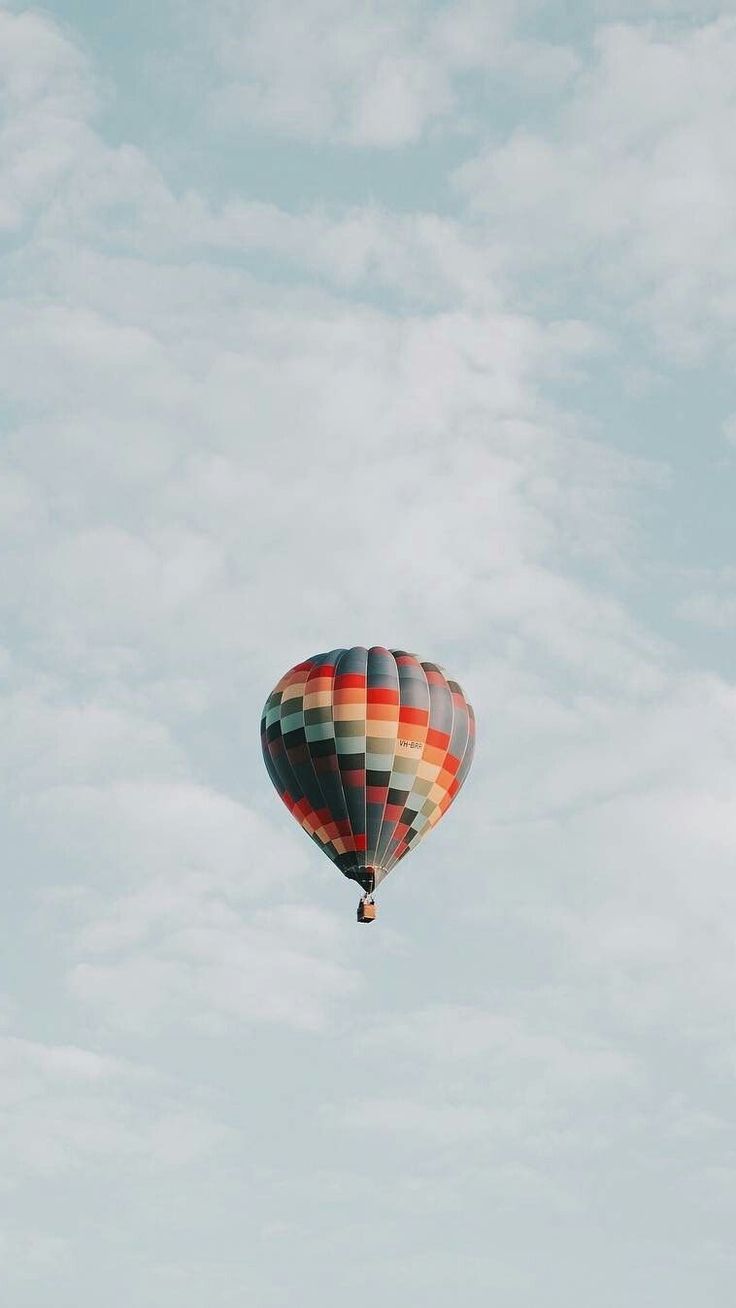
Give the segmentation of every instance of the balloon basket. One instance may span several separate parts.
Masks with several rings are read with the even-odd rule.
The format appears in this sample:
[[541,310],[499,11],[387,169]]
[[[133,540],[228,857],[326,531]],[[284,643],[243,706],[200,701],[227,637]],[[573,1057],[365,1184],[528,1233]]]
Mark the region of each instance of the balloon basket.
[[358,923],[368,923],[375,920],[377,911],[375,903],[371,900],[367,900],[361,899],[358,904],[357,919]]

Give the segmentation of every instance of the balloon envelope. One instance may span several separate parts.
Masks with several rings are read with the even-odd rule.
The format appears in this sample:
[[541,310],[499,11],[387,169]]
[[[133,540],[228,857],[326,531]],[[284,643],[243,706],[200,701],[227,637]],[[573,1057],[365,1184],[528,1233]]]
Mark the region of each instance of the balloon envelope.
[[370,891],[433,828],[452,803],[468,773],[473,755],[475,732],[474,713],[457,682],[450,680],[439,666],[397,649],[355,647],[318,654],[301,662],[283,676],[267,699],[260,726],[264,762],[274,785],[290,812],[343,874]]

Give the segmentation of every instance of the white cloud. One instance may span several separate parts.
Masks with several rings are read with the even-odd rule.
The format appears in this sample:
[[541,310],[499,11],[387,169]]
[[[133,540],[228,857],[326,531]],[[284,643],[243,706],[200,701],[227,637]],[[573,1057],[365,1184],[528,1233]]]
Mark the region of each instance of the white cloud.
[[728,564],[722,567],[680,569],[676,579],[681,596],[675,607],[676,616],[685,621],[713,631],[727,632],[736,625],[736,568]]
[[77,152],[89,142],[86,120],[96,102],[90,70],[77,47],[63,36],[57,27],[42,15],[31,12],[15,14],[0,10],[0,102],[5,116],[0,135],[0,229],[16,230],[27,214],[49,198],[74,163]]
[[[510,992],[497,976],[495,1002],[484,1007],[439,1002],[414,1011],[402,1009],[377,1016],[360,1034],[357,1047],[363,1061],[363,1079],[371,1083],[379,1066],[389,1060],[391,1092],[357,1096],[338,1112],[346,1128],[396,1136],[403,1152],[409,1151],[431,1192],[439,1158],[452,1160],[447,1181],[452,1192],[443,1196],[449,1213],[460,1200],[452,1191],[453,1183],[482,1191],[485,1210],[499,1213],[539,1205],[565,1216],[584,1208],[586,1183],[574,1174],[581,1149],[601,1162],[653,1113],[646,1062],[634,1045],[612,1029],[604,1040],[595,1025],[545,982],[537,990],[528,972],[526,985]],[[435,1165],[427,1167],[427,1149],[436,1150]],[[442,1193],[434,1197],[434,1206],[442,1209]]]
[[[70,973],[71,992],[103,1020],[126,1029],[147,1032],[171,1025],[191,1025],[217,1034],[243,1022],[278,1023],[303,1030],[323,1030],[336,1007],[353,999],[358,979],[343,961],[346,946],[335,916],[299,903],[254,912],[247,922],[212,895],[200,891],[199,900],[184,923],[190,889],[170,890],[171,921],[153,935],[149,919],[143,948],[126,951],[111,963],[78,963]],[[87,926],[85,936],[99,952],[101,942],[126,928],[120,921],[128,906],[113,907],[111,924],[103,919]],[[130,906],[140,923],[140,900]],[[154,924],[166,900],[152,912]],[[148,897],[155,898],[157,887],[153,887]]]
[[576,1020],[566,1027],[565,1014],[555,1013],[545,992],[531,992],[526,999],[528,1011],[509,1012],[509,998],[499,999],[498,1009],[442,1004],[377,1019],[359,1043],[371,1061],[388,1056],[394,1060],[395,1079],[413,1083],[411,1097],[388,1099],[379,1096],[349,1106],[346,1119],[352,1126],[366,1119],[379,1128],[437,1138],[438,1142],[485,1139],[494,1150],[517,1162],[544,1159],[549,1152],[570,1147],[578,1131],[588,1131],[592,1120],[602,1140],[605,1109],[615,1100],[619,1113],[630,1112],[640,1095],[644,1077],[639,1058],[623,1046],[605,1043]]
[[594,1039],[577,1047],[558,1033],[549,1029],[548,1016],[535,1029],[530,1020],[511,1016],[507,1013],[447,1004],[380,1019],[362,1037],[366,1048],[460,1065],[466,1061],[483,1061],[487,1075],[490,1064],[495,1064],[495,1076],[511,1063],[527,1077],[531,1074],[538,1080],[543,1080],[547,1092],[552,1086],[567,1096],[577,1089],[595,1093],[605,1081],[628,1082],[636,1073],[630,1060],[617,1051],[607,1049]]
[[[472,900],[469,921],[483,915],[493,936],[514,921],[525,951],[519,966],[541,981],[552,954],[562,953],[564,985],[577,995],[575,1022],[587,1008],[601,1022],[603,1013],[627,1044],[640,1042],[643,1032],[661,1034],[675,1026],[683,1046],[690,1045],[715,1062],[729,1056],[730,1043],[721,1041],[734,984],[733,937],[734,887],[731,869],[736,830],[733,817],[736,786],[732,741],[735,706],[733,688],[714,681],[672,686],[667,694],[630,711],[628,730],[623,730],[624,714],[607,728],[594,712],[596,744],[574,743],[575,731],[549,737],[531,767],[523,761],[528,742],[509,733],[499,744],[498,779],[490,778],[493,812],[481,825],[487,863],[495,870],[490,886],[476,876],[467,890]],[[516,794],[527,794],[510,826],[510,801],[515,778]],[[500,772],[511,740],[507,770]]]
[[[441,127],[482,133],[483,161],[464,173],[473,219],[371,206],[259,202],[237,181],[178,194],[166,148],[110,143],[90,129],[94,76],[69,37],[40,16],[4,17],[11,173],[27,153],[31,180],[13,189],[0,378],[9,403],[0,492],[3,621],[2,788],[8,964],[16,989],[3,1020],[5,1177],[34,1213],[13,1212],[3,1247],[17,1270],[72,1302],[202,1302],[293,1303],[330,1263],[334,1302],[444,1303],[463,1264],[471,1300],[589,1302],[600,1283],[598,1258],[615,1267],[610,1302],[638,1304],[647,1293],[626,1268],[673,1265],[673,1232],[685,1231],[672,1308],[707,1294],[730,1241],[727,1090],[733,1067],[734,687],[685,664],[683,653],[634,616],[666,469],[607,447],[609,416],[588,416],[618,379],[620,326],[647,312],[672,347],[717,337],[728,318],[728,219],[731,27],[607,27],[575,57],[527,37],[529,14],[473,5],[356,10],[311,6],[231,6],[219,32],[237,37],[207,78],[245,101],[265,149],[277,131],[315,143],[403,148]],[[354,928],[354,893],[287,819],[262,772],[255,724],[266,691],[294,659],[326,645],[381,638],[435,654],[461,675],[480,712],[479,756],[456,816],[389,885],[378,926],[364,936]],[[469,102],[490,69],[514,91],[498,120]],[[519,106],[534,77],[564,97],[558,111]],[[383,1256],[368,1267],[355,1260],[369,1211]],[[108,1225],[96,1202],[112,1180],[131,1183]],[[553,278],[579,261],[588,289],[574,302]],[[725,601],[729,575],[684,581]],[[138,1201],[141,1178],[156,1179],[154,1225]],[[54,1043],[6,1034],[39,1018]],[[56,1204],[55,1178],[78,1215],[80,1236]],[[521,312],[519,287],[533,285],[541,313]],[[273,44],[277,20],[304,54]],[[519,114],[524,127],[491,149]]]
[[363,13],[344,0],[317,0],[307,8],[288,0],[276,4],[218,5],[208,12],[226,83],[212,94],[211,104],[216,123],[264,129],[309,142],[333,141],[361,147],[398,148],[415,142],[459,107],[462,75],[500,73],[521,79],[532,93],[565,83],[576,63],[570,52],[539,41],[526,41],[514,36],[515,5],[462,3],[433,8],[408,0],[400,4],[377,3]]
[[[132,659],[164,658],[170,674],[193,677],[215,650],[260,659],[264,623],[274,644],[299,612],[305,641],[321,644],[350,595],[362,594],[376,624],[392,630],[421,621],[415,642],[465,636],[478,613],[478,585],[490,620],[531,625],[566,658],[584,655],[573,636],[591,611],[591,595],[538,562],[550,549],[606,560],[626,548],[617,493],[647,474],[640,464],[601,451],[539,399],[545,379],[566,376],[602,348],[596,335],[575,322],[540,325],[518,315],[484,310],[405,316],[345,305],[322,294],[256,289],[248,276],[205,269],[153,272],[139,262],[100,256],[79,262],[59,253],[50,273],[88,306],[49,323],[31,319],[5,375],[17,405],[34,413],[10,440],[16,473],[33,483],[41,514],[62,495],[63,525],[20,561],[27,629],[52,631],[60,653],[94,667],[104,647]],[[290,603],[273,605],[272,587],[251,562],[254,538],[281,554],[298,549],[307,586],[285,578]],[[348,559],[327,546],[346,503],[361,542]],[[615,607],[595,602],[595,628],[628,625]],[[278,474],[285,458],[300,468],[300,476],[284,483]],[[121,396],[112,430],[105,415],[112,393]],[[44,383],[40,389],[29,360],[44,360]],[[146,330],[113,321],[112,314],[146,322]],[[390,449],[395,471],[387,484],[384,463]],[[110,365],[120,336],[122,371]],[[26,323],[25,308],[9,309],[13,322]],[[203,425],[209,433],[206,450],[196,444]],[[94,439],[101,420],[109,434],[104,442]],[[80,318],[85,345],[76,358]],[[424,602],[430,582],[438,602]],[[619,649],[607,661],[621,667]]]
[[687,621],[716,630],[726,630],[736,627],[736,578],[732,572],[728,572],[723,576],[709,579],[716,582],[717,589],[704,589],[683,599],[676,608],[677,615]]
[[500,251],[492,248],[483,232],[446,217],[430,213],[395,214],[378,206],[365,206],[343,213],[314,209],[298,214],[288,213],[271,204],[227,202],[218,213],[200,214],[196,222],[190,221],[182,238],[197,246],[238,252],[242,255],[264,252],[279,260],[279,266],[298,277],[317,275],[340,290],[356,289],[373,297],[380,287],[407,297],[410,303],[443,306],[456,303],[459,295],[468,306],[497,307],[504,292]]
[[184,1166],[225,1142],[227,1132],[203,1113],[196,1114],[158,1084],[147,1070],[129,1062],[75,1046],[51,1045],[3,1034],[0,1038],[2,1144],[3,1187],[20,1188],[32,1174],[48,1177],[108,1166],[113,1161],[125,1168],[144,1170]]
[[736,413],[735,413],[728,416],[723,425],[723,433],[727,441],[732,444],[736,444]]
[[700,22],[711,21],[724,17],[734,10],[733,0],[594,0],[590,11],[595,18],[612,20],[625,19],[639,21],[643,18],[655,18],[675,20],[682,24],[693,26]]
[[[620,503],[646,473],[640,464],[602,451],[541,396],[546,381],[568,377],[606,347],[599,334],[579,322],[540,323],[493,305],[471,288],[474,265],[462,240],[442,294],[462,300],[453,310],[396,315],[310,289],[259,285],[252,275],[206,262],[159,267],[135,245],[136,223],[150,215],[191,242],[186,215],[207,213],[195,198],[177,204],[144,159],[96,144],[88,149],[66,192],[57,193],[35,240],[13,262],[16,292],[3,311],[9,340],[3,377],[19,419],[8,443],[10,489],[32,534],[8,597],[35,658],[10,693],[7,745],[23,794],[20,832],[34,864],[60,868],[75,893],[60,901],[75,915],[69,963],[73,993],[105,1021],[141,1031],[184,1023],[214,1027],[245,1019],[319,1028],[357,982],[336,923],[282,874],[307,868],[295,830],[280,840],[252,810],[204,780],[190,724],[206,710],[226,723],[228,776],[247,789],[257,746],[249,728],[271,683],[296,656],[342,639],[345,611],[366,629],[430,648],[472,642],[480,624],[504,634],[528,658],[636,692],[658,684],[657,648],[618,605],[564,574],[564,560],[594,554],[604,567],[628,548]],[[256,208],[226,210],[209,225],[213,241],[264,244],[319,272],[344,248],[338,282],[357,283],[377,264],[390,282],[415,288],[425,277],[423,263],[411,277],[386,257],[396,230],[405,250],[416,231],[425,233],[429,274],[440,281],[452,227],[421,218],[411,227],[374,213],[333,223]],[[137,195],[128,254],[96,248],[101,231],[83,215],[102,214],[108,198]],[[343,522],[351,524],[351,550],[334,550]],[[292,907],[276,908],[267,888],[293,896]],[[84,704],[73,689],[78,668],[84,668]],[[478,668],[479,708],[486,709],[483,670]],[[72,222],[78,244],[60,238]]]
[[12,1276],[22,1284],[38,1279],[56,1276],[60,1271],[68,1269],[70,1261],[69,1242],[62,1237],[35,1230],[0,1228],[0,1258],[5,1268],[12,1269]]
[[[34,815],[51,841],[55,840],[90,873],[97,867],[100,875],[114,886],[121,878],[148,879],[158,873],[165,877],[176,877],[187,871],[211,870],[218,886],[249,896],[278,880],[287,881],[289,873],[279,871],[288,849],[281,836],[273,833],[270,823],[242,802],[187,779],[135,779],[74,785],[61,783],[39,790],[32,800]],[[292,855],[287,861],[293,877],[303,872],[304,860]],[[136,753],[127,758],[127,773],[136,773]]]
[[633,306],[653,328],[661,346],[688,359],[712,343],[727,340],[734,316],[734,209],[736,178],[730,144],[736,130],[736,101],[731,73],[736,45],[734,22],[723,16],[708,25],[665,32],[653,27],[613,25],[596,32],[593,64],[581,71],[571,94],[544,132],[518,128],[503,145],[491,147],[459,170],[456,180],[461,193],[488,219],[495,237],[509,244],[526,273],[536,265],[562,269],[580,285],[592,285],[605,304],[628,314]]
[[451,91],[446,69],[421,37],[421,25],[415,5],[362,14],[337,0],[326,0],[307,9],[290,3],[226,10],[219,41],[219,55],[232,80],[213,96],[212,107],[217,121],[224,123],[237,121],[271,128],[305,140],[336,139],[356,144],[395,147],[417,139],[427,123],[451,107]]
[[446,1146],[453,1146],[491,1134],[507,1135],[510,1123],[489,1109],[464,1103],[440,1105],[427,1105],[413,1100],[373,1099],[359,1101],[346,1110],[344,1116],[345,1124],[358,1129],[365,1128],[368,1122],[373,1130],[392,1132],[403,1136],[407,1135],[425,1137],[431,1142]]
[[105,774],[111,778],[128,775],[134,767],[139,773],[170,775],[181,770],[181,756],[163,726],[107,704],[53,702],[29,691],[20,690],[0,700],[0,719],[4,740],[4,758],[11,776],[10,785],[16,793],[26,794],[38,787],[61,784],[69,788],[76,781],[100,781]]
[[[59,859],[69,878],[44,896],[45,913],[65,941],[70,990],[101,1024],[148,1035],[162,1027],[192,1024],[204,1031],[221,1031],[235,1022],[276,1022],[303,1029],[320,1029],[357,988],[358,979],[348,962],[344,927],[333,914],[307,902],[309,857],[297,830],[272,831],[270,824],[243,804],[190,782],[114,781],[107,785],[55,785],[24,801],[26,822],[39,832],[31,843],[48,860]],[[330,874],[316,870],[317,886]]]

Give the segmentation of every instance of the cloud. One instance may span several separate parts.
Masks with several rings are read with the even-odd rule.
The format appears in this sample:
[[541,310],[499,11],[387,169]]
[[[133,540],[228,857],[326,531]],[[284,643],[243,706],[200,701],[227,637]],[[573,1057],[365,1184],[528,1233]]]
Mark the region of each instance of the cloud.
[[0,100],[6,117],[0,135],[0,230],[15,231],[26,217],[47,200],[72,167],[77,153],[89,141],[86,121],[96,101],[93,77],[86,61],[74,43],[66,39],[57,26],[42,15],[32,12],[15,14],[0,10]]
[[11,1268],[14,1278],[22,1284],[56,1275],[69,1267],[70,1253],[68,1242],[61,1237],[34,1230],[0,1229],[0,1254],[6,1267]]
[[361,15],[342,3],[321,3],[306,13],[298,5],[257,6],[255,10],[228,12],[224,24],[220,15],[219,53],[231,80],[212,97],[211,108],[218,123],[244,121],[306,140],[335,139],[361,145],[397,147],[418,139],[427,124],[450,109],[452,96],[447,70],[423,37],[422,24],[413,5]]
[[645,0],[641,3],[637,0],[595,0],[590,10],[596,19],[613,20],[625,19],[640,20],[645,16],[651,19],[674,20],[683,25],[694,26],[701,22],[712,21],[723,17],[729,12],[729,0],[697,0]]
[[631,1061],[618,1052],[606,1048],[594,1041],[575,1049],[569,1041],[549,1029],[546,1018],[535,1031],[529,1020],[487,1010],[446,1004],[379,1020],[362,1038],[367,1049],[385,1051],[410,1059],[416,1057],[456,1064],[481,1061],[488,1076],[490,1064],[495,1064],[496,1077],[511,1063],[527,1077],[532,1071],[536,1081],[543,1081],[546,1092],[553,1088],[567,1096],[577,1090],[594,1094],[605,1081],[630,1081],[636,1073]]
[[348,1110],[344,1118],[346,1124],[358,1129],[367,1122],[376,1130],[425,1137],[431,1141],[444,1146],[453,1146],[488,1135],[495,1129],[496,1133],[505,1135],[508,1131],[508,1121],[499,1120],[496,1114],[485,1108],[462,1103],[437,1106],[418,1103],[414,1100],[386,1100],[368,1099],[357,1103]]
[[167,775],[180,769],[181,763],[177,748],[162,725],[107,704],[93,703],[80,704],[57,702],[27,690],[20,690],[0,701],[0,716],[3,724],[5,761],[12,774],[11,785],[18,792],[27,793],[37,787],[62,783],[68,787],[76,781],[101,780],[101,771],[112,777],[126,774],[134,765],[141,770]]
[[723,433],[727,441],[732,444],[736,444],[736,414],[732,414],[728,416],[723,425]]
[[[577,1130],[589,1132],[594,1118],[596,1134],[602,1142],[604,1105],[615,1100],[620,1114],[637,1099],[642,1076],[637,1057],[573,1026],[571,1031],[551,1013],[545,995],[529,995],[529,1011],[512,1014],[502,1002],[497,1011],[443,1003],[378,1019],[360,1038],[360,1047],[371,1061],[388,1055],[394,1062],[396,1080],[413,1086],[410,1094],[360,1100],[346,1107],[345,1122],[352,1127],[369,1120],[375,1129],[434,1140],[440,1147],[475,1142],[520,1167],[546,1162],[547,1154],[572,1147]],[[579,1127],[572,1124],[571,1107],[575,1102]]]
[[724,16],[708,24],[666,32],[658,28],[619,24],[603,27],[595,34],[593,62],[579,73],[571,93],[544,132],[518,127],[502,145],[492,145],[456,172],[458,190],[488,221],[494,240],[503,239],[528,274],[533,267],[562,270],[579,295],[587,285],[603,305],[620,306],[619,312],[632,312],[653,329],[659,347],[687,360],[726,342],[733,319],[733,219],[735,178],[731,148],[736,107],[730,75],[736,36],[733,20]]
[[460,80],[468,74],[511,73],[536,92],[564,83],[575,65],[572,53],[540,41],[526,41],[514,36],[514,5],[452,4],[429,10],[411,1],[394,6],[381,2],[362,14],[343,0],[320,0],[307,9],[288,0],[275,5],[218,6],[209,12],[214,44],[226,80],[211,94],[210,105],[215,124],[262,129],[307,142],[333,142],[361,147],[396,149],[415,143],[462,104]]
[[[325,1028],[334,1008],[353,999],[358,980],[342,960],[345,950],[335,917],[300,903],[257,912],[249,923],[203,896],[200,913],[182,924],[187,894],[186,889],[171,896],[176,927],[168,923],[162,933],[148,936],[143,949],[120,952],[112,963],[78,962],[70,974],[71,992],[103,1021],[129,1030],[149,1032],[165,1026],[188,1024],[217,1034],[243,1022],[278,1023],[294,1028],[315,1031]],[[103,920],[88,925],[85,934],[100,952],[101,942],[120,929],[125,906],[113,910],[113,925]],[[141,905],[137,901],[133,906],[141,918]],[[155,897],[158,887],[153,886],[148,897]]]
[[113,1165],[146,1171],[185,1166],[226,1141],[225,1129],[178,1101],[143,1067],[81,1047],[48,1044],[4,1034],[0,1037],[2,1142],[3,1188],[21,1188],[31,1175],[50,1177]]
[[697,589],[693,588],[697,577],[692,577],[693,590],[678,603],[676,609],[677,616],[686,621],[717,631],[728,631],[736,626],[736,571],[732,568],[725,568],[721,570],[703,571],[697,579]]
[[[345,640],[344,615],[398,643],[456,650],[475,675],[480,712],[498,712],[487,685],[516,685],[512,702],[529,723],[551,693],[543,666],[634,697],[658,692],[664,651],[616,602],[567,571],[582,556],[605,572],[630,549],[625,504],[653,474],[641,461],[602,450],[572,416],[544,398],[545,386],[577,375],[606,352],[605,337],[579,320],[540,322],[508,309],[472,285],[482,254],[456,227],[421,215],[410,222],[372,211],[337,218],[285,215],[271,206],[226,206],[217,216],[194,194],[178,200],[143,155],[92,139],[12,264],[14,293],[3,308],[10,347],[2,367],[15,418],[8,442],[7,499],[27,539],[6,597],[29,657],[15,671],[6,707],[14,833],[31,867],[55,870],[41,902],[62,905],[71,993],[105,1022],[143,1033],[169,1025],[224,1026],[245,1019],[320,1029],[358,984],[341,932],[323,907],[309,905],[297,831],[279,838],[249,800],[257,760],[250,727],[274,678],[305,651]],[[290,254],[308,282],[328,272],[333,287],[276,285],[211,258],[160,264],[149,234],[169,228],[176,251],[237,246]],[[455,307],[391,309],[343,299],[343,288],[368,281],[375,266],[389,284],[412,293],[431,278]],[[539,783],[538,804],[580,801],[581,783],[558,768],[555,785]],[[122,252],[101,239],[107,205],[130,199]],[[497,669],[472,653],[480,630],[509,646]],[[579,764],[594,792],[610,784],[604,762]],[[210,720],[228,741],[216,762],[206,741]],[[420,235],[417,271],[407,275],[401,258]],[[349,520],[351,549],[334,549]]]
[[202,1030],[220,1032],[235,1022],[274,1022],[316,1030],[356,991],[357,979],[346,958],[344,934],[333,914],[307,902],[307,859],[296,831],[276,835],[268,822],[241,803],[188,781],[111,781],[107,784],[53,784],[23,801],[24,822],[32,831],[25,839],[26,857],[57,865],[68,877],[41,893],[42,913],[52,919],[65,947],[70,991],[102,1025],[148,1035],[164,1026],[194,1025]]
[[[598,355],[602,342],[578,322],[541,325],[519,315],[479,308],[401,317],[318,293],[258,287],[249,275],[205,267],[154,270],[140,260],[47,249],[47,267],[27,266],[31,284],[54,286],[81,305],[38,316],[18,302],[6,310],[18,344],[5,369],[7,384],[22,418],[10,441],[13,475],[42,518],[62,496],[66,511],[55,532],[41,533],[19,562],[26,631],[52,632],[61,656],[89,667],[162,658],[171,673],[195,683],[214,650],[259,659],[265,623],[273,643],[299,607],[305,638],[318,645],[351,593],[366,596],[377,624],[392,629],[421,619],[427,640],[466,634],[477,606],[477,582],[483,580],[490,618],[516,623],[520,605],[547,627],[566,608],[560,648],[590,601],[584,591],[536,562],[548,548],[614,557],[625,544],[615,491],[650,475],[641,464],[602,451],[539,398],[547,378],[564,378]],[[297,548],[310,583],[298,589],[288,577],[289,607],[276,605],[251,562],[254,537],[281,556]],[[361,506],[354,518],[360,541],[349,559],[328,547],[344,504]],[[299,463],[301,476],[271,492],[284,456]],[[38,387],[33,361],[43,359],[44,386]],[[316,495],[329,509],[312,523]],[[389,449],[396,465],[389,483],[384,472]],[[424,603],[430,580],[441,603]],[[197,443],[203,423],[209,434],[206,448]],[[401,584],[388,583],[401,561]],[[107,406],[118,395],[112,427]],[[108,440],[95,438],[103,421]],[[365,452],[356,463],[354,442]]]
[[[189,52],[175,46],[192,9],[162,12],[168,58],[196,63],[188,99],[223,115],[205,122],[208,174],[177,117],[131,101],[151,76],[152,44],[114,51],[95,33],[99,64],[47,17],[3,15],[10,200],[0,380],[6,397],[0,500],[2,543],[2,803],[6,946],[13,993],[3,1011],[4,1172],[14,1208],[2,1244],[24,1296],[117,1303],[253,1302],[277,1308],[316,1284],[330,1302],[476,1301],[590,1303],[608,1266],[610,1303],[644,1303],[654,1282],[670,1303],[729,1302],[732,1177],[726,1164],[733,1060],[734,686],[698,665],[644,601],[678,523],[660,532],[670,465],[683,472],[667,408],[682,394],[672,361],[728,340],[731,24],[645,23],[600,27],[572,53],[549,45],[531,6],[354,8],[318,5],[208,7]],[[354,894],[282,812],[262,770],[255,723],[277,676],[304,653],[359,639],[382,639],[434,654],[460,675],[479,711],[479,755],[455,815],[387,886],[379,927],[363,936],[354,927]],[[297,140],[314,170],[343,159],[370,173],[379,150],[436,171],[443,213],[391,205],[391,184],[338,205],[327,173],[273,191],[252,173],[254,140],[272,163],[291,156],[283,140]],[[626,359],[644,354],[642,322],[660,333],[657,389],[618,394]],[[687,599],[729,600],[729,571],[678,572]],[[115,118],[95,127],[97,67],[123,79]],[[366,1212],[381,1259],[364,1254]],[[444,182],[472,150],[453,195]]]
[[[483,824],[486,867],[493,868],[492,878],[472,878],[468,921],[486,918],[490,950],[499,949],[521,984],[542,983],[553,957],[558,958],[561,1007],[567,1012],[566,992],[576,993],[576,1023],[585,1009],[617,1033],[613,1045],[638,1046],[645,1032],[660,1039],[676,1025],[679,1041],[716,1063],[730,1056],[721,1038],[734,979],[732,939],[733,885],[730,870],[734,840],[733,806],[736,784],[730,740],[734,709],[733,688],[714,681],[671,688],[669,694],[632,710],[627,734],[609,733],[599,721],[593,758],[569,730],[537,754],[532,776],[511,754],[504,779],[487,778],[494,812]],[[513,777],[530,798],[526,812],[522,803],[509,827],[509,795]],[[524,737],[515,743],[523,760]]]

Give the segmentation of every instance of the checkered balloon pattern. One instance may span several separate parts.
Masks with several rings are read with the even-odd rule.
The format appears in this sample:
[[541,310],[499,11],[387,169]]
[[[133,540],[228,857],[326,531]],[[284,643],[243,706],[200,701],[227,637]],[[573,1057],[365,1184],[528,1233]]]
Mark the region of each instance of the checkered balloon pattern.
[[357,647],[318,654],[296,665],[282,677],[266,701],[261,722],[262,755],[274,786],[294,817],[345,876],[371,891],[444,815],[462,786],[473,760],[475,716],[459,685],[437,665],[400,650]]

